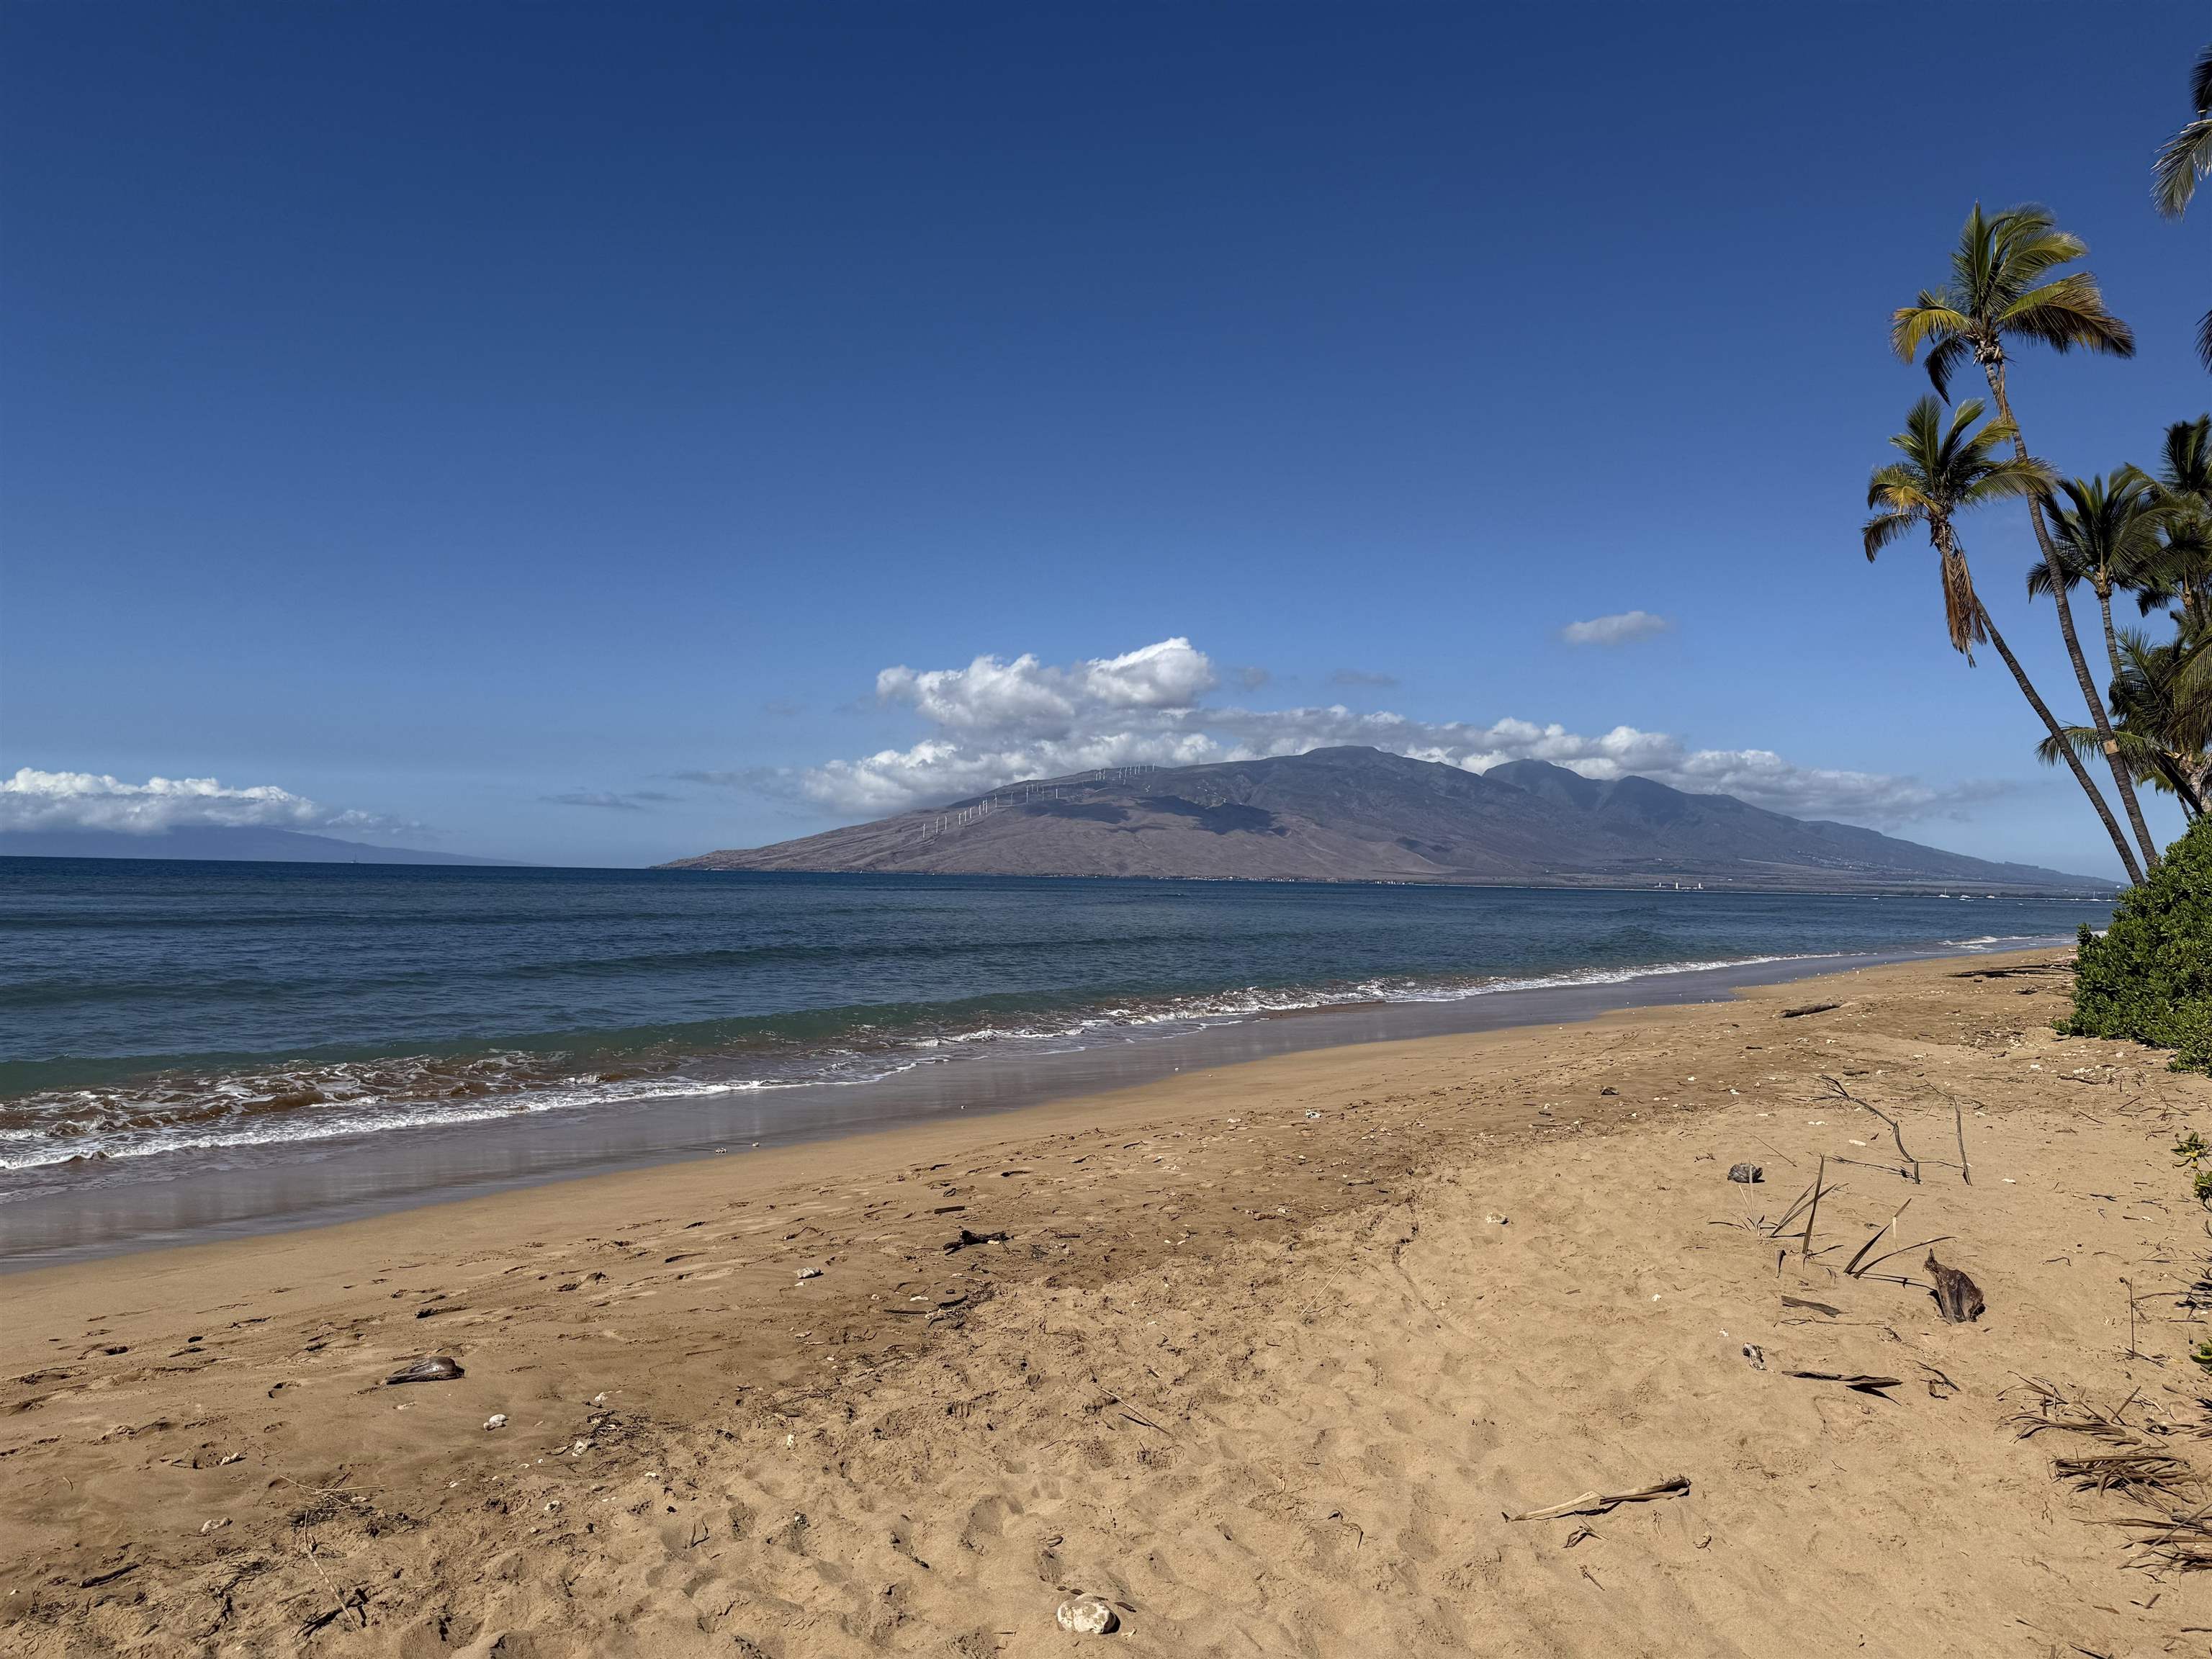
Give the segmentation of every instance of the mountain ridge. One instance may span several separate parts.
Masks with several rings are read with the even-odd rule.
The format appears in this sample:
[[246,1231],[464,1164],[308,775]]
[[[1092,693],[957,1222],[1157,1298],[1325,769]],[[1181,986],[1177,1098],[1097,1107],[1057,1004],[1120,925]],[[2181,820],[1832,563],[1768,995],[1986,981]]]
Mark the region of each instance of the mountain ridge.
[[422,849],[386,847],[309,833],[262,826],[185,826],[148,834],[107,830],[0,830],[0,857],[306,862],[492,866],[507,866],[510,861]]
[[1832,821],[1796,819],[1723,795],[1692,794],[1641,776],[1596,781],[1539,760],[1509,762],[1482,774],[1368,748],[1339,747],[1290,756],[1172,769],[1134,768],[1016,782],[966,799],[757,848],[719,850],[659,868],[1270,880],[1369,881],[1564,887],[1707,884],[1753,890],[1978,890],[2105,895],[2118,884],[2033,866],[1978,860]]

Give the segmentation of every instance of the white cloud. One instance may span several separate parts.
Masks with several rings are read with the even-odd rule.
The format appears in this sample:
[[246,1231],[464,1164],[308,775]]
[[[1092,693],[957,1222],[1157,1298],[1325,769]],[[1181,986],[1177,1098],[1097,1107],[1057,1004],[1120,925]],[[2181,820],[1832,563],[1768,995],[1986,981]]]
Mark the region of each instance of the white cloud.
[[1674,623],[1670,619],[1638,609],[1569,623],[1560,630],[1560,637],[1567,645],[1613,647],[1640,638],[1673,630]]
[[1009,662],[991,655],[978,656],[965,668],[918,672],[903,665],[885,669],[877,676],[878,698],[909,703],[928,720],[955,731],[1064,737],[1073,732],[1080,720],[1109,713],[1186,708],[1217,683],[1211,661],[1186,639],[1176,636],[1115,658],[1093,659],[1064,670],[1047,666],[1027,653]]
[[149,778],[144,784],[125,782],[112,775],[21,769],[0,781],[0,831],[86,830],[149,835],[184,827],[270,827],[313,831],[342,829],[371,832],[406,827],[375,815],[332,809],[273,785],[230,788],[210,778]]
[[1321,747],[1359,744],[1480,773],[1510,759],[1543,759],[1601,781],[1636,774],[1694,793],[1727,793],[1786,814],[1891,826],[1950,811],[1994,792],[1989,784],[1942,790],[1904,776],[1798,766],[1768,750],[1692,749],[1674,736],[1622,725],[1595,736],[1510,717],[1488,724],[1424,721],[1395,713],[1356,711],[1340,704],[1272,709],[1210,705],[1203,698],[1218,682],[1211,661],[1185,639],[1176,637],[1125,655],[1054,669],[1033,656],[978,658],[963,669],[920,672],[898,666],[878,676],[879,697],[911,707],[936,729],[914,745],[775,775],[690,774],[696,781],[751,781],[849,818],[881,816],[982,793],[1009,781],[1144,763],[1171,766],[1300,753]]

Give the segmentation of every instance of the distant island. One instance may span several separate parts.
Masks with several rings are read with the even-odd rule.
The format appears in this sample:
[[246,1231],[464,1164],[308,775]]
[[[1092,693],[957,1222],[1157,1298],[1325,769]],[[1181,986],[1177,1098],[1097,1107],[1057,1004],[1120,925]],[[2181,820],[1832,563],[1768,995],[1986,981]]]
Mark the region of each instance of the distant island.
[[1508,763],[1480,774],[1362,747],[1334,747],[1296,756],[1173,769],[1132,768],[1018,782],[951,804],[753,849],[716,851],[659,867],[674,869],[1419,883],[1579,887],[1678,884],[1756,890],[1939,891],[2109,896],[2116,883],[2033,866],[1977,860],[1838,823],[1795,819],[1724,795],[1693,794],[1636,775],[1603,782],[1533,759]]
[[495,866],[509,861],[426,850],[376,845],[309,833],[255,826],[187,826],[148,834],[86,830],[0,831],[0,857],[266,861]]

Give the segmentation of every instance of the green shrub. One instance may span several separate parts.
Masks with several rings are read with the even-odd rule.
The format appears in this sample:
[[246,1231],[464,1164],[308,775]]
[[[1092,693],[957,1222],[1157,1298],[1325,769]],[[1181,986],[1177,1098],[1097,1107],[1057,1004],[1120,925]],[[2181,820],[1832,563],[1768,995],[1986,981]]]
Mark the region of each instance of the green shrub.
[[2121,897],[2106,933],[2097,938],[2086,926],[2081,929],[2073,1014],[2063,1028],[2070,1034],[2134,1040],[2175,1050],[2173,1068],[2212,1072],[2212,819],[2196,823],[2170,848],[2155,871]]

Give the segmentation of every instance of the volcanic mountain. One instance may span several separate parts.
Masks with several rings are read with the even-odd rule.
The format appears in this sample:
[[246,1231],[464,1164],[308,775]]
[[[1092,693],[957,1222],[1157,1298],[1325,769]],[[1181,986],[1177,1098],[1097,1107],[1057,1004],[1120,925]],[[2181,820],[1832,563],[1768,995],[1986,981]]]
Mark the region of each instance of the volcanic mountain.
[[1766,890],[1969,890],[2108,895],[2114,884],[2028,866],[1987,862],[1833,822],[1798,820],[1723,795],[1688,793],[1639,776],[1599,781],[1540,761],[1508,762],[1481,774],[1361,747],[1335,747],[1294,756],[1174,769],[1131,768],[1012,784],[962,801],[754,849],[714,852],[664,866],[685,869],[1391,882],[1571,886],[1694,884]]

